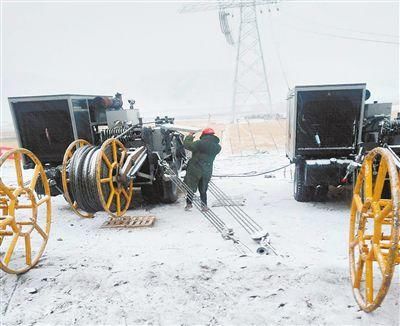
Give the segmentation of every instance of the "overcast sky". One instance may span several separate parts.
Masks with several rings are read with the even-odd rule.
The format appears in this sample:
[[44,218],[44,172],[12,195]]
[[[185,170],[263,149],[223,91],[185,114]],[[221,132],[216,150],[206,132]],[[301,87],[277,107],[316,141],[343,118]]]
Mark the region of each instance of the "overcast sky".
[[[228,111],[232,98],[232,84],[236,53],[234,47],[228,45],[220,30],[217,11],[179,14],[182,3],[165,1],[155,2],[110,3],[88,2],[37,3],[33,2],[3,2],[1,21],[2,46],[1,51],[2,125],[8,125],[10,120],[7,97],[14,96],[68,93],[97,94],[114,94],[117,90],[129,98],[134,98],[146,117],[156,114]],[[399,102],[399,45],[394,43],[399,42],[399,2],[371,1],[281,1],[278,7],[272,5],[270,13],[266,6],[258,16],[263,49],[274,104],[283,103],[288,90],[283,73],[286,73],[290,87],[300,84],[320,84],[366,82],[372,93],[372,99]],[[234,18],[229,19],[236,38],[239,21],[239,13],[233,9]],[[373,42],[369,40],[383,41],[389,43]]]

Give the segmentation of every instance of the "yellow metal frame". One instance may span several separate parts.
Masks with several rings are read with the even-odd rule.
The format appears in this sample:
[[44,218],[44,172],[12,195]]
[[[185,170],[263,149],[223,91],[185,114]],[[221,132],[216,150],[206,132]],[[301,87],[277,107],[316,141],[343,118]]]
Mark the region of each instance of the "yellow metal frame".
[[86,212],[78,208],[76,201],[73,201],[70,195],[68,186],[69,180],[67,169],[73,155],[77,149],[81,147],[87,145],[91,144],[87,141],[82,139],[78,139],[71,143],[68,147],[64,155],[62,166],[62,182],[64,197],[71,207],[74,212],[81,217],[86,218],[93,218],[94,214]]
[[[32,152],[21,148],[8,151],[0,157],[0,167],[9,159],[13,157],[17,180],[15,185],[7,185],[0,177],[0,207],[2,211],[0,218],[0,246],[3,245],[3,239],[6,237],[12,237],[7,249],[0,251],[5,254],[0,254],[0,269],[8,273],[19,274],[26,272],[37,264],[45,249],[49,237],[51,222],[51,203],[50,190],[45,172],[42,165],[36,156]],[[24,238],[23,244],[25,251],[25,262],[23,266],[19,267],[10,267],[14,251],[20,237]],[[25,184],[22,171],[22,155],[29,157],[34,164],[33,175],[29,183]],[[19,209],[32,209],[32,216],[29,221],[16,221],[16,214]],[[32,257],[31,236],[32,232],[36,232],[40,235],[41,243],[34,257]],[[44,228],[38,224],[37,219],[38,207],[44,204],[46,205],[46,224]],[[44,190],[43,198],[39,199],[35,191],[35,187],[39,178],[41,178]],[[30,199],[31,205],[24,205],[19,203],[19,199],[23,195]],[[22,228],[27,226],[31,226],[26,231]]]
[[[399,246],[399,232],[400,228],[399,213],[400,188],[398,170],[389,151],[383,148],[376,148],[369,152],[365,158],[357,178],[353,193],[353,198],[351,207],[349,241],[349,258],[351,279],[354,296],[360,308],[366,312],[370,312],[379,307],[387,294],[396,265],[400,263]],[[389,183],[391,198],[382,198],[384,186]],[[374,267],[375,263],[382,273],[380,279],[374,275]],[[390,235],[383,232],[384,225],[386,232],[390,228]],[[364,290],[360,289],[363,282]]]
[[[133,185],[132,180],[127,186],[118,179],[118,175],[127,157],[127,151],[123,144],[118,140],[114,138],[110,138],[103,143],[100,150],[100,154],[97,159],[96,166],[96,179],[99,196],[104,210],[114,217],[122,216],[129,208],[133,192]],[[122,196],[124,199],[126,205],[122,205]]]

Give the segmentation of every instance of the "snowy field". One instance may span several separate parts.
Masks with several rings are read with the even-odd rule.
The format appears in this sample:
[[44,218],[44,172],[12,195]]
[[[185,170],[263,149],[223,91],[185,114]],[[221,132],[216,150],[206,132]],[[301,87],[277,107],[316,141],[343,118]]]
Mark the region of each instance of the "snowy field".
[[[399,325],[399,282],[398,271],[382,307],[369,315],[360,311],[353,298],[349,278],[347,251],[347,236],[349,213],[349,196],[343,191],[335,192],[327,203],[297,203],[292,196],[292,174],[290,168],[273,173],[269,178],[262,176],[247,178],[214,178],[215,183],[232,196],[245,199],[244,209],[270,232],[273,245],[280,255],[241,257],[230,242],[224,240],[198,211],[183,212],[184,198],[171,205],[146,206],[130,211],[130,215],[154,214],[158,218],[152,228],[126,230],[100,229],[101,224],[108,218],[105,214],[97,214],[94,219],[81,219],[73,214],[61,196],[53,198],[53,221],[50,239],[44,255],[36,268],[19,277],[0,272],[1,325],[106,325],[194,325],[261,325],[270,324]],[[266,170],[288,164],[283,154],[260,153],[256,155],[218,157],[215,174],[235,173]],[[224,208],[218,207],[214,211],[231,226],[242,241],[255,251],[257,247],[237,224],[229,218]]]

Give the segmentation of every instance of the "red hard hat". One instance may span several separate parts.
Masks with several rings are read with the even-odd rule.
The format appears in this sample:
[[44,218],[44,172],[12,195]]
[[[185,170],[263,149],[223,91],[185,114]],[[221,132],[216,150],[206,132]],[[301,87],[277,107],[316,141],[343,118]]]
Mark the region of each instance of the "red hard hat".
[[202,132],[201,136],[206,135],[214,135],[215,133],[215,131],[211,128],[205,128]]

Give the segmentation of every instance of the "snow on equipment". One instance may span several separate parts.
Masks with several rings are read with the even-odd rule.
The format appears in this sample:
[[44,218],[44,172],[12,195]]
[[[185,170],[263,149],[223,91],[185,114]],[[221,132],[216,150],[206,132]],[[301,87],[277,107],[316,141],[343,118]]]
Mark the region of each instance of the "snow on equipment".
[[[44,168],[38,158],[31,152],[25,149],[20,148],[5,152],[0,158],[0,168],[2,172],[0,180],[0,206],[1,210],[0,221],[0,268],[7,273],[20,274],[26,272],[37,264],[45,249],[49,237],[51,221],[51,212],[50,189]],[[25,172],[22,167],[22,160],[23,156],[30,160],[33,171]],[[11,168],[14,174],[8,173],[6,177],[4,171]],[[6,161],[11,159],[13,167],[7,166]],[[37,189],[41,187],[40,192]]]
[[[173,183],[165,178],[159,162],[166,162],[175,172],[179,171],[185,158],[185,152],[182,141],[182,134],[178,132],[180,126],[175,126],[173,117],[157,117],[152,124],[144,124],[138,110],[134,107],[135,101],[129,100],[129,109],[124,109],[122,95],[118,93],[113,97],[102,96],[65,95],[9,98],[10,105],[20,145],[34,152],[45,165],[45,171],[50,183],[51,195],[63,194],[75,213],[82,217],[88,218],[93,217],[96,212],[105,211],[112,217],[120,217],[130,208],[133,192],[133,186],[139,187],[145,200],[171,203],[177,201],[177,188]],[[30,169],[34,167],[30,158],[24,155],[24,168]]]

